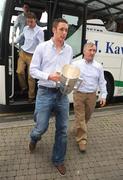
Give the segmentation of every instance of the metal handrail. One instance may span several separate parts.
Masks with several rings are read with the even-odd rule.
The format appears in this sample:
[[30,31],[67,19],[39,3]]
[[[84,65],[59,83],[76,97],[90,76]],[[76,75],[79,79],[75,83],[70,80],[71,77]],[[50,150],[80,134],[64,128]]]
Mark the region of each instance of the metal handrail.
[[12,72],[12,92],[10,96],[8,97],[11,98],[14,96],[14,30],[12,33],[12,66],[11,64]]

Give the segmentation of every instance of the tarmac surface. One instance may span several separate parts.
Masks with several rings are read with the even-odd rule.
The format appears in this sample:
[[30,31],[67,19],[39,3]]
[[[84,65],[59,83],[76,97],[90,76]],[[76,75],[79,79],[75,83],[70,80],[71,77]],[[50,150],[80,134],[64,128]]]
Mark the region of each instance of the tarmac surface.
[[[72,132],[74,124],[74,115],[70,115],[69,127],[68,134],[68,145],[65,163],[66,169],[67,167],[67,172],[65,176],[60,176],[57,170],[53,165],[51,161],[51,157],[53,144],[54,140],[54,133],[55,129],[54,124],[54,118],[51,118],[48,131],[44,135],[41,141],[37,144],[36,151],[32,154],[29,153],[28,147],[29,139],[29,135],[31,130],[34,125],[33,118],[32,114],[26,114],[4,115],[0,115],[0,120],[4,119],[0,124],[0,180],[123,180],[123,114],[122,107],[118,108],[113,108],[101,109],[97,109],[94,113],[88,125],[88,141],[87,152],[83,154],[79,150],[75,140],[73,132]],[[8,118],[8,122],[3,121]]]

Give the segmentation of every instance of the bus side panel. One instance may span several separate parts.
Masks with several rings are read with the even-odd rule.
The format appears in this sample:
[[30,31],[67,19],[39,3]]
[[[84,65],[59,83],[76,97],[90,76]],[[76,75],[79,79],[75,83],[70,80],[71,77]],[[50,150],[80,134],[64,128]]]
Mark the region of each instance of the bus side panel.
[[5,66],[0,66],[0,77],[1,75],[0,80],[0,104],[5,105],[6,104],[6,100],[5,96],[6,98],[5,91]]
[[97,52],[95,58],[97,61],[101,63],[106,71],[111,73],[115,81],[115,89],[114,96],[122,96],[123,94],[123,72],[122,74],[123,68],[123,34],[111,32],[106,31],[104,32],[87,32],[87,37],[86,39],[95,43],[97,47]]

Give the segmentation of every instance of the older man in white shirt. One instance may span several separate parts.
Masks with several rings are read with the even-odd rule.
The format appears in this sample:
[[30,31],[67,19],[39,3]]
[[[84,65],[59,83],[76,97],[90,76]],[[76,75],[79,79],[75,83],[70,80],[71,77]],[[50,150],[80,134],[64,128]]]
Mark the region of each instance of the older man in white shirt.
[[94,110],[96,103],[96,92],[99,86],[101,92],[100,105],[103,106],[106,104],[106,99],[107,93],[106,86],[106,82],[104,78],[103,66],[94,60],[94,58],[96,51],[96,45],[90,42],[85,44],[83,52],[84,56],[84,58],[78,61],[73,62],[74,65],[80,68],[81,74],[82,75],[80,75],[83,80],[83,81],[78,90],[74,92],[73,96],[74,102],[75,121],[75,125],[76,139],[78,146],[79,144],[79,149],[81,152],[85,152],[86,151],[87,139],[87,124]]
[[23,40],[24,38],[24,44],[25,45],[21,46],[21,49],[19,53],[19,56],[17,68],[18,78],[20,85],[21,90],[21,94],[28,88],[28,100],[30,104],[34,99],[35,97],[35,80],[30,76],[29,71],[28,73],[28,86],[27,85],[25,75],[25,70],[26,66],[28,67],[28,72],[32,58],[32,56],[38,44],[44,41],[44,34],[42,28],[36,24],[36,18],[35,14],[30,12],[30,13],[27,14],[27,23],[28,25],[24,27],[23,32],[17,39],[16,42],[17,43]]

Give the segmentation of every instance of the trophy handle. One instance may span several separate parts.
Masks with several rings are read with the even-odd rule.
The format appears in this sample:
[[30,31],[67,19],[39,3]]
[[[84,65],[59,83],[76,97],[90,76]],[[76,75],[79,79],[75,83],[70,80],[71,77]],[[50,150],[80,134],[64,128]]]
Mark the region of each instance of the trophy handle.
[[83,81],[83,79],[81,78],[79,78],[76,83],[76,84],[74,88],[74,90],[78,90]]
[[[56,83],[56,88],[59,88],[60,87],[60,83],[62,82],[58,81]],[[56,73],[61,76],[61,71],[57,71]]]

